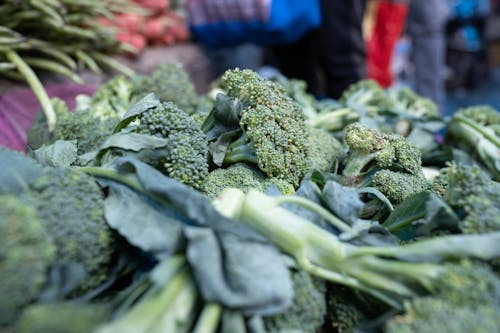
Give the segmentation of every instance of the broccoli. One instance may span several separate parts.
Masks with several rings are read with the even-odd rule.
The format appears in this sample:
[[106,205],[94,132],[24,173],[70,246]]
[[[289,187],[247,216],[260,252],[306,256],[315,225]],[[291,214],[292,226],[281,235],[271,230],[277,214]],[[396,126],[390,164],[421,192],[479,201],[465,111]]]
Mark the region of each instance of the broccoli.
[[99,333],[124,333],[147,332],[200,332],[215,333],[222,312],[220,306],[210,303],[202,306],[201,298],[193,279],[186,260],[183,256],[173,256],[161,262],[149,273],[142,276],[113,300],[118,306],[114,313],[113,320],[102,325],[95,331]]
[[329,172],[333,170],[338,163],[344,156],[344,150],[342,144],[329,133],[321,129],[313,128],[308,129],[309,134],[307,135],[309,147],[308,170],[317,170],[323,172]]
[[40,223],[33,208],[25,205],[23,201],[12,195],[0,195],[0,203],[0,296],[0,326],[9,323],[23,306],[36,299],[46,281],[49,267],[54,257],[55,249],[48,235]]
[[320,113],[315,117],[308,120],[308,124],[313,127],[320,128],[329,131],[336,131],[341,130],[347,125],[360,120],[363,116],[374,117],[381,111],[387,110],[392,107],[392,103],[383,89],[374,80],[363,80],[349,86],[344,92],[339,100],[340,107]]
[[357,178],[363,178],[370,170],[377,169],[388,169],[414,175],[419,175],[422,173],[420,152],[417,148],[402,137],[398,135],[385,135],[364,126],[359,123],[353,123],[345,128],[344,135],[344,139],[349,151],[344,163],[343,175],[356,181]]
[[447,125],[446,130],[446,142],[452,146],[466,151],[477,157],[479,161],[484,164],[491,174],[492,178],[499,182],[500,178],[500,113],[492,108],[484,106],[476,106],[457,111]]
[[316,333],[323,324],[326,311],[325,288],[325,282],[310,276],[307,272],[300,271],[292,271],[291,275],[294,291],[294,296],[293,303],[282,313],[271,316],[264,317],[264,321],[265,327],[268,333],[276,333],[292,331]]
[[386,170],[380,170],[375,173],[371,179],[371,184],[386,196],[392,204],[399,204],[407,198],[413,195],[424,191],[430,189],[430,185],[423,175],[416,175]]
[[264,192],[270,185],[275,185],[282,194],[293,194],[294,190],[293,186],[280,179],[267,179],[264,173],[250,165],[242,163],[237,163],[235,164],[231,165],[226,169],[218,168],[209,173],[204,182],[202,188],[202,190],[209,198],[214,199],[226,188],[237,188],[246,191],[252,188],[257,189]]
[[418,298],[406,304],[406,313],[393,318],[386,323],[384,332],[389,333],[429,333],[442,332],[465,333],[475,332],[476,333],[485,333],[496,332],[500,326],[500,309],[479,304],[472,306],[456,306],[442,299],[435,297],[424,297]]
[[451,163],[448,167],[442,168],[439,175],[435,179],[433,183],[433,189],[457,214],[462,219],[459,223],[459,227],[463,233],[482,233],[496,231],[500,231],[500,208],[498,204],[500,201],[500,183],[491,180],[488,175],[477,166],[468,166],[457,163]]
[[28,134],[28,144],[32,149],[36,149],[40,147],[44,144],[49,144],[59,140],[77,140],[78,154],[80,155],[96,149],[101,145],[108,136],[112,134],[114,128],[131,104],[131,99],[132,89],[131,84],[125,77],[119,76],[101,86],[94,94],[91,100],[86,100],[80,96],[79,103],[74,111],[70,113],[64,101],[54,98],[52,100],[58,121],[54,130],[52,133],[48,133],[43,113],[39,112]]
[[331,327],[335,332],[342,333],[351,333],[355,331],[356,327],[360,326],[367,316],[361,311],[356,303],[356,295],[350,290],[342,286],[336,285],[332,285],[327,294],[327,313],[325,327]]
[[316,105],[317,107],[317,102],[314,96],[307,93],[307,84],[305,81],[296,79],[289,79],[282,75],[278,73],[271,78],[271,79],[276,82],[283,86],[287,95],[291,98],[298,104],[299,104],[303,111],[306,119],[311,119],[317,117]]
[[[400,310],[405,299],[443,292],[451,281],[455,281],[464,276],[463,270],[457,269],[453,259],[472,258],[487,260],[500,257],[500,249],[497,245],[500,240],[500,232],[477,235],[440,236],[432,239],[416,241],[404,246],[358,246],[345,242],[340,238],[309,221],[278,205],[288,201],[280,197],[271,197],[252,189],[246,194],[236,189],[228,189],[215,200],[215,206],[223,213],[251,227],[276,245],[285,253],[293,257],[300,268],[311,274],[368,294]],[[471,265],[471,274],[481,272]],[[480,275],[475,275],[474,279],[481,279]],[[470,281],[471,286],[478,282]]]
[[[229,143],[223,160],[223,164],[230,164],[244,162],[256,164],[271,178],[275,177],[285,180],[296,187],[307,171],[307,159],[308,155],[307,132],[303,113],[299,105],[286,95],[282,86],[271,81],[263,79],[253,71],[236,69],[227,71],[222,77],[222,85],[226,89],[228,97],[240,100],[243,106],[238,119],[241,136]],[[214,128],[215,124],[203,129],[206,133]]]
[[82,172],[66,168],[50,168],[45,171],[43,175],[32,184],[30,189],[21,195],[26,204],[34,208],[43,228],[52,240],[56,248],[57,257],[61,260],[80,264],[85,270],[88,276],[74,293],[79,293],[97,287],[106,279],[109,267],[113,257],[115,243],[114,238],[104,219],[104,199],[102,191],[93,178]]
[[168,141],[166,146],[161,149],[162,154],[154,155],[145,161],[168,176],[195,188],[200,188],[204,179],[208,174],[208,164],[207,160],[208,150],[208,145],[205,134],[201,130],[199,125],[188,115],[171,102],[165,102],[161,103],[156,100],[158,102],[151,107],[144,110],[140,113],[131,117],[137,121],[121,130],[162,138]]
[[414,91],[407,87],[402,87],[404,88],[389,91],[388,95],[392,102],[392,110],[400,114],[403,114],[409,117],[421,119],[431,119],[438,118],[439,116],[437,105],[431,100],[418,95]]
[[68,302],[61,302],[59,303],[40,303],[31,305],[25,308],[20,318],[16,324],[16,332],[21,333],[44,333],[48,332],[55,333],[84,333],[93,332],[95,328],[109,316],[109,308],[103,304],[82,303]]
[[133,81],[135,99],[138,100],[150,93],[154,93],[162,102],[171,102],[189,115],[196,113],[198,102],[198,96],[196,93],[195,88],[184,68],[180,63],[161,64],[148,76],[136,76]]

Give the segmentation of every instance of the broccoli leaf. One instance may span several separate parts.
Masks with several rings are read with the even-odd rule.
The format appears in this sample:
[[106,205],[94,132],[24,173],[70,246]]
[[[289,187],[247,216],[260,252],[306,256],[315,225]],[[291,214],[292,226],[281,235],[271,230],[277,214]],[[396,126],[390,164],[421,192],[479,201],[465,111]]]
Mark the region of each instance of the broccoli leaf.
[[77,142],[76,140],[67,141],[63,140],[57,140],[52,144],[43,146],[34,151],[33,150],[33,155],[36,160],[43,165],[47,166],[56,167],[68,167],[72,165],[77,159],[78,155]]
[[355,188],[343,186],[334,181],[328,181],[325,185],[321,196],[322,200],[331,211],[341,219],[352,224],[359,219],[359,216],[364,204],[359,197],[358,190]]
[[26,156],[22,152],[13,151],[3,147],[0,147],[0,194],[17,194],[27,189],[31,183],[40,177],[43,171],[42,166],[38,164],[32,159]]
[[440,230],[445,230],[458,231],[458,225],[459,219],[450,207],[440,198],[436,194],[426,191],[415,195],[407,199],[400,204],[395,209],[386,220],[383,225],[390,231],[397,234],[401,239],[410,239],[416,236],[429,236],[433,231]]
[[158,98],[156,97],[154,93],[150,93],[142,98],[129,109],[123,117],[121,121],[117,124],[114,130],[115,133],[119,132],[122,129],[126,127],[138,116],[149,109],[156,107],[160,102]]
[[109,183],[110,187],[109,194],[105,202],[105,217],[108,224],[126,238],[130,244],[134,245],[147,252],[153,253],[158,258],[173,254],[182,244],[183,239],[181,223],[166,210],[150,199],[140,195],[127,187],[114,183]]

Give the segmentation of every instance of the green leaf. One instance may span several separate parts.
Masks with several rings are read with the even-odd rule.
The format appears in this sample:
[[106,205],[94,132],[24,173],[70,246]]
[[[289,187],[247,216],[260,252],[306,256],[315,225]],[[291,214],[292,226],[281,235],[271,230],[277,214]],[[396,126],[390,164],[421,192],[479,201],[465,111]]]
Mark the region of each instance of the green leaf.
[[42,175],[44,169],[36,161],[19,152],[0,147],[0,194],[18,194],[28,189],[30,184]]
[[399,235],[402,239],[410,239],[419,236],[430,236],[435,230],[448,230],[454,231],[458,230],[458,225],[459,219],[448,205],[434,193],[427,191],[412,196],[404,201],[396,207],[383,224],[388,230]]
[[176,252],[183,245],[182,222],[173,217],[171,213],[157,203],[146,197],[137,193],[125,186],[114,183],[109,183],[109,194],[105,201],[105,217],[109,226],[114,229],[121,235],[126,238],[129,243],[145,251],[153,254],[158,258],[166,257]]
[[359,216],[364,204],[359,197],[359,194],[357,189],[351,187],[347,187],[333,181],[328,181],[325,185],[322,192],[321,199],[325,204],[334,214],[347,223],[352,224],[359,219]]
[[150,93],[141,99],[130,108],[125,114],[120,122],[116,126],[114,130],[114,134],[118,132],[122,129],[126,127],[142,113],[148,110],[157,106],[161,102],[154,93]]
[[69,167],[76,161],[78,156],[77,151],[77,140],[68,141],[58,140],[50,145],[45,145],[33,151],[33,155],[36,160],[41,164],[45,166],[56,167]]
[[241,113],[244,107],[238,99],[234,99],[223,94],[219,93],[216,97],[216,100],[213,108],[202,126],[202,130],[206,133],[208,141],[212,141],[218,138],[225,133],[234,131],[240,129],[240,125],[239,125]]

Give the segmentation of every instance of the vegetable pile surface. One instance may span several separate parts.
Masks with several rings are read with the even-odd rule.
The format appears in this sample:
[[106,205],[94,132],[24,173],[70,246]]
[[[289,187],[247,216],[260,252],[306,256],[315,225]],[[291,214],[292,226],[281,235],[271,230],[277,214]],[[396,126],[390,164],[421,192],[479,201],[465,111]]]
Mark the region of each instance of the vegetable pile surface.
[[[339,101],[317,100],[306,94],[304,83],[280,77],[265,79],[250,70],[229,70],[213,85],[217,92],[198,97],[181,66],[162,66],[152,76],[118,77],[103,85],[93,96],[81,96],[73,113],[59,100],[51,100],[60,120],[50,134],[42,117],[31,130],[29,156],[0,148],[0,281],[0,331],[13,332],[179,333],[390,332],[495,332],[500,326],[500,188],[497,165],[498,111],[484,107],[461,110],[451,119],[441,119],[434,104],[409,90],[385,91],[369,80],[352,85]],[[444,141],[437,138],[440,132],[445,131]]]

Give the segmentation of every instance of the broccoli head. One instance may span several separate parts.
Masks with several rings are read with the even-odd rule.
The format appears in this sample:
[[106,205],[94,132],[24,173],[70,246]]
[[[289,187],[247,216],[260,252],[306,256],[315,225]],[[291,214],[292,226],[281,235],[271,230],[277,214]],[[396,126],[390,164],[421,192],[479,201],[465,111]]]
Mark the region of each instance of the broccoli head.
[[487,333],[497,331],[500,326],[500,309],[479,304],[467,306],[456,306],[442,299],[435,297],[424,297],[418,298],[406,304],[406,313],[393,318],[386,323],[384,332],[389,333],[429,333],[442,332],[465,333],[475,332],[476,333]]
[[139,124],[132,124],[132,132],[159,137],[167,140],[168,143],[164,150],[164,154],[159,157],[147,162],[162,172],[170,177],[195,188],[200,188],[203,181],[208,174],[208,164],[207,160],[208,150],[208,143],[205,135],[201,130],[200,126],[186,113],[171,102],[165,102],[157,104],[153,107],[146,110],[139,115],[137,119]]
[[264,317],[264,323],[268,333],[274,333],[294,331],[303,332],[317,332],[323,324],[326,311],[325,288],[324,282],[311,276],[300,269],[299,271],[293,271],[291,276],[294,290],[294,297],[291,306],[282,313],[271,316]]
[[423,175],[416,175],[392,171],[390,170],[380,170],[375,173],[371,179],[371,185],[376,188],[386,196],[392,204],[398,204],[413,195],[424,191],[430,189],[430,185]]
[[333,327],[334,332],[343,333],[351,333],[366,319],[366,315],[361,311],[355,301],[356,295],[348,289],[342,286],[334,285],[328,293],[327,300],[328,298],[327,304],[328,308],[326,319],[326,327]]
[[185,112],[189,114],[195,113],[198,103],[198,96],[196,93],[195,88],[184,68],[180,63],[161,64],[148,76],[137,76],[134,80],[134,91],[135,99],[137,100],[150,93],[154,93],[162,102],[172,102]]
[[226,89],[228,97],[240,100],[244,106],[240,114],[239,123],[242,133],[240,137],[229,144],[224,159],[224,164],[230,164],[240,162],[254,163],[271,178],[275,177],[286,180],[296,187],[307,171],[307,159],[308,155],[307,132],[302,109],[291,98],[287,96],[282,86],[276,83],[262,78],[253,71],[236,69],[227,71],[222,77],[222,86]]
[[21,333],[44,333],[48,332],[55,333],[84,333],[93,332],[99,324],[106,320],[109,315],[109,309],[106,305],[87,303],[61,302],[59,303],[41,303],[28,306],[23,312],[20,318],[16,324],[16,332]]
[[469,166],[456,163],[452,163],[447,167],[440,170],[440,174],[436,177],[433,183],[434,190],[457,214],[460,218],[459,227],[463,233],[482,233],[496,231],[500,230],[500,208],[498,204],[500,201],[500,184],[490,179],[488,175],[477,166]]
[[330,172],[337,162],[339,162],[344,156],[344,150],[341,143],[326,131],[318,128],[310,128],[308,132],[309,149],[308,170],[316,170],[324,172]]
[[361,178],[371,170],[375,169],[387,169],[415,175],[419,175],[422,173],[421,164],[421,157],[419,149],[413,145],[400,135],[392,135],[382,134],[375,130],[370,129],[359,123],[354,123],[345,127],[344,136],[344,140],[348,148],[348,154],[345,160],[343,175],[350,178]]
[[275,185],[282,194],[293,194],[294,190],[293,186],[280,179],[268,179],[265,174],[258,169],[250,165],[242,163],[231,164],[228,168],[218,168],[209,173],[204,182],[201,190],[211,199],[215,198],[227,188],[238,188],[245,192],[252,188],[257,189],[264,192],[270,185]]
[[40,223],[33,208],[25,205],[23,201],[12,195],[1,195],[0,200],[0,294],[0,325],[7,324],[13,319],[21,308],[35,299],[41,291],[46,279],[47,273],[55,253],[55,248],[46,232]]
[[66,168],[50,168],[32,184],[31,189],[23,194],[23,200],[30,206],[34,208],[43,228],[52,240],[56,248],[57,257],[61,260],[80,264],[89,276],[79,288],[79,292],[96,287],[105,280],[114,252],[114,238],[104,219],[104,199],[102,191],[93,178],[82,172]]

